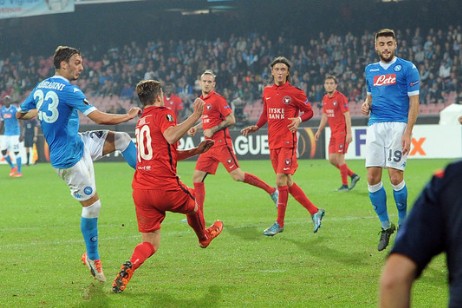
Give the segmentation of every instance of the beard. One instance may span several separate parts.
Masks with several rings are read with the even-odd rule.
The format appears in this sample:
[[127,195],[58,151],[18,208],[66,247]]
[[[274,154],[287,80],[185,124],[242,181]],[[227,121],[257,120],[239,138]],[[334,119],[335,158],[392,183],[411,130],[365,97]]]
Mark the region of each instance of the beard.
[[390,52],[389,55],[390,56],[384,57],[382,53],[378,53],[379,56],[381,61],[385,63],[388,63],[392,61],[395,55],[395,53],[394,52]]

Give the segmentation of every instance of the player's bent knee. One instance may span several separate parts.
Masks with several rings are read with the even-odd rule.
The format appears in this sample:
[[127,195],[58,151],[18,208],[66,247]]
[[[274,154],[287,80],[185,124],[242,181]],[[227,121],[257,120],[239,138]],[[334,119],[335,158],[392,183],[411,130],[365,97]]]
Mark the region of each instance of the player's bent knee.
[[114,132],[114,141],[115,149],[119,151],[124,151],[128,146],[132,140],[128,133],[124,132]]
[[101,207],[101,203],[99,199],[92,204],[92,205],[84,207],[82,207],[82,217],[87,218],[97,218],[99,215]]

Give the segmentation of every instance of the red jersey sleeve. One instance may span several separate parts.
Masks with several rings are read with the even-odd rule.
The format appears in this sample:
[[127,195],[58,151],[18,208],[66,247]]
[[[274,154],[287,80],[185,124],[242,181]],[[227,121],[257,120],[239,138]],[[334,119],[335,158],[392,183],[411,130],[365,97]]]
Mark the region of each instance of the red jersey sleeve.
[[306,95],[301,89],[294,87],[295,91],[295,97],[294,104],[296,104],[298,108],[302,113],[301,118],[303,122],[308,120],[312,118],[314,113],[308,100]]
[[349,111],[348,100],[346,96],[339,92],[338,93],[338,100],[340,109],[342,113]]
[[262,101],[263,107],[262,112],[259,119],[256,124],[257,127],[260,128],[267,123],[267,105],[265,100],[262,96]]

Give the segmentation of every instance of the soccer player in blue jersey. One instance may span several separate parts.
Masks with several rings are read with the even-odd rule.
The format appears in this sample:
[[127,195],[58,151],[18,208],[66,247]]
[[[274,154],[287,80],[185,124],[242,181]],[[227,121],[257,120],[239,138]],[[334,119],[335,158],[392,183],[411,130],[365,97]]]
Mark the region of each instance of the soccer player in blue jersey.
[[[15,115],[18,109],[16,106],[11,104],[11,97],[7,95],[4,98],[4,106],[0,110],[0,132],[4,127],[4,135],[2,139],[1,148],[1,152],[11,169],[9,175],[13,177],[21,177],[22,175],[21,169],[22,161],[20,151],[20,139],[21,131],[22,127],[19,122]],[[14,154],[16,165],[13,163],[11,155]]]
[[103,156],[116,150],[120,151],[130,166],[136,168],[136,148],[128,134],[105,130],[101,130],[79,133],[79,111],[98,124],[114,125],[128,121],[136,117],[142,110],[137,107],[133,107],[125,114],[110,114],[99,111],[89,103],[81,90],[69,82],[77,79],[84,69],[82,57],[79,50],[65,46],[58,46],[52,59],[56,70],[55,75],[39,83],[21,105],[21,110],[15,115],[21,119],[29,119],[37,116],[40,122],[41,128],[50,150],[50,160],[57,173],[67,184],[70,189],[72,196],[82,204],[81,225],[81,230],[85,242],[86,250],[82,257],[82,261],[88,266],[92,275],[98,280],[102,282],[106,280],[102,268],[98,247],[98,233],[97,222],[101,206],[100,200],[96,191],[93,162]]
[[[11,104],[11,97],[7,95],[3,100],[3,106],[0,110],[0,132],[4,127],[3,137],[1,147],[2,154],[6,161],[10,167],[10,176],[15,177],[22,177],[21,166],[21,155],[19,146],[22,127],[19,122],[16,118],[16,113],[18,110],[17,106]],[[16,167],[11,157],[13,153],[16,164]]]
[[378,251],[384,250],[388,245],[390,237],[397,229],[390,221],[387,210],[387,197],[382,181],[382,169],[387,168],[393,192],[393,196],[398,212],[398,229],[406,217],[408,192],[404,178],[404,172],[407,158],[411,145],[412,131],[418,115],[420,79],[419,72],[414,64],[395,55],[397,44],[395,33],[390,29],[382,29],[375,34],[375,49],[381,61],[366,66],[365,72],[367,96],[361,108],[363,115],[370,115],[366,136],[366,164],[368,179],[368,188],[370,201],[381,223],[380,239],[378,245]]

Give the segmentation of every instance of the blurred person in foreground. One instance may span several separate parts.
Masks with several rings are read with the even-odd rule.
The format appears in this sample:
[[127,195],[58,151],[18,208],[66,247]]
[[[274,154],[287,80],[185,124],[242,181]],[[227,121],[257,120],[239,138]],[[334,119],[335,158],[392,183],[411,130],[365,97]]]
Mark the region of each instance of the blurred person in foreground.
[[79,111],[97,124],[114,125],[126,122],[138,116],[141,111],[138,107],[131,108],[127,114],[110,114],[98,110],[87,101],[86,97],[79,88],[70,82],[77,80],[84,69],[82,56],[78,49],[66,46],[57,46],[53,58],[55,70],[55,75],[40,82],[20,106],[20,111],[16,113],[17,118],[25,120],[37,117],[46,141],[49,146],[51,164],[59,176],[68,186],[73,197],[82,204],[81,223],[81,230],[87,251],[82,255],[82,262],[89,268],[91,273],[98,281],[102,282],[106,280],[102,267],[98,246],[98,219],[101,207],[101,203],[96,188],[93,161],[115,151],[120,151],[129,165],[134,169],[136,162],[136,148],[128,134],[106,130],[98,130],[79,133]]
[[252,174],[241,170],[233,148],[233,142],[229,131],[229,127],[235,124],[236,120],[232,110],[226,99],[215,91],[215,76],[212,71],[206,70],[200,77],[200,83],[202,94],[200,97],[205,103],[203,116],[200,123],[188,130],[188,134],[193,137],[202,127],[204,137],[214,141],[214,146],[206,153],[200,155],[197,160],[195,170],[193,175],[193,179],[198,205],[203,209],[205,200],[205,180],[208,174],[214,175],[220,163],[224,166],[227,171],[235,181],[243,182],[259,188],[269,194],[275,204],[277,203],[278,193],[277,189],[269,185],[258,177]]
[[[1,152],[5,160],[10,167],[9,177],[22,177],[22,159],[20,149],[20,142],[22,141],[23,135],[22,131],[23,127],[16,117],[18,109],[12,102],[11,96],[6,95],[3,100],[4,106],[0,110],[0,132],[4,127],[4,132],[1,144]],[[11,155],[14,154],[15,163],[14,164]]]
[[398,228],[404,221],[406,216],[408,191],[404,178],[404,172],[412,140],[412,131],[417,119],[419,107],[419,99],[420,79],[418,70],[413,63],[396,56],[397,42],[394,31],[390,29],[382,29],[375,34],[375,49],[381,61],[366,66],[365,72],[367,96],[361,107],[363,115],[370,115],[366,135],[366,162],[369,197],[372,205],[381,223],[381,231],[378,246],[378,251],[382,251],[388,246],[390,237],[395,232],[396,228],[394,224],[390,222],[387,209],[387,196],[382,181],[382,168],[388,169],[388,174],[393,191],[393,196],[398,212]]
[[186,214],[187,221],[196,234],[201,248],[205,248],[222,232],[223,224],[219,219],[210,227],[205,230],[205,222],[202,209],[198,205],[195,199],[193,190],[182,183],[177,174],[177,161],[205,152],[213,146],[213,140],[204,140],[196,148],[181,151],[177,149],[179,139],[201,118],[205,103],[200,99],[196,99],[193,106],[194,112],[183,122],[177,125],[174,111],[164,106],[163,92],[159,81],[152,80],[143,80],[137,84],[136,91],[144,109],[136,127],[136,138],[138,146],[138,157],[137,166],[132,184],[134,201],[139,230],[143,241],[136,246],[130,259],[123,264],[112,285],[113,292],[118,293],[124,291],[134,272],[150,257],[159,249],[161,237],[161,226],[167,211]]
[[294,182],[293,177],[298,167],[297,156],[297,130],[301,122],[306,121],[312,118],[313,112],[305,94],[302,90],[289,83],[291,64],[287,58],[280,56],[274,59],[270,65],[273,80],[273,84],[264,88],[262,97],[263,111],[256,125],[248,126],[240,131],[245,136],[260,129],[264,124],[268,123],[268,138],[271,162],[276,175],[276,182],[279,193],[277,221],[262,233],[267,236],[273,236],[284,231],[285,214],[288,201],[288,195],[291,194],[310,213],[314,226],[313,230],[315,234],[319,230],[325,211],[316,207],[307,197],[301,188]]
[[436,172],[423,190],[412,208],[408,217],[402,226],[385,264],[380,281],[380,307],[409,307],[411,303],[411,290],[414,283],[421,275],[423,271],[433,258],[441,253],[445,252],[449,286],[449,300],[448,307],[458,308],[462,306],[462,199],[460,195],[460,186],[462,182],[462,160],[448,164],[444,171]]
[[[337,90],[337,80],[335,76],[331,75],[327,75],[324,81],[324,86],[326,93],[322,100],[322,117],[317,131],[315,135],[315,140],[318,141],[321,133],[328,122],[331,129],[331,134],[329,144],[329,160],[332,165],[339,169],[340,172],[342,185],[336,190],[340,192],[345,192],[354,188],[360,177],[348,167],[345,161],[345,155],[348,151],[348,147],[352,140],[351,119],[348,104],[348,100],[344,94]],[[348,185],[348,175],[351,179],[351,186]]]

